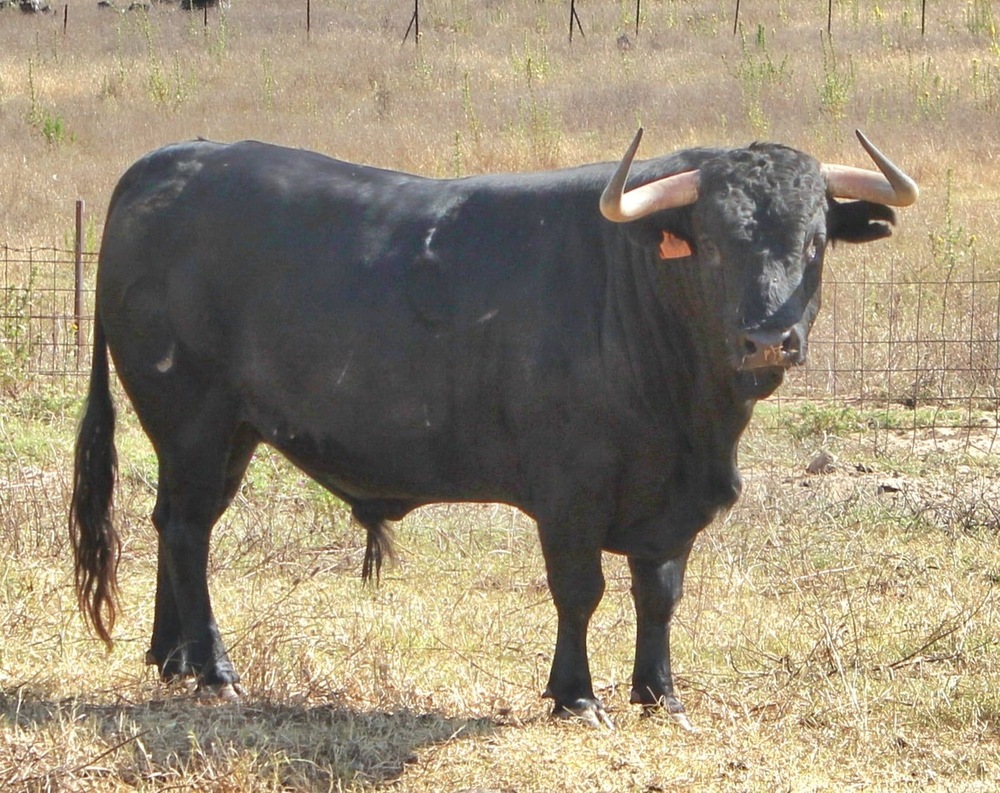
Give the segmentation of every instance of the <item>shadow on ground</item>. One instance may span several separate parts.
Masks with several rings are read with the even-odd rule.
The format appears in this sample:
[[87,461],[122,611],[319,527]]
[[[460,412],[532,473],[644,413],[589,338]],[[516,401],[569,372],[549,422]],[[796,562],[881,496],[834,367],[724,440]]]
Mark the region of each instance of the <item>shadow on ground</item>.
[[258,779],[268,787],[303,789],[334,789],[352,782],[382,783],[398,778],[424,747],[491,734],[500,726],[490,718],[451,718],[432,713],[364,711],[337,704],[316,706],[254,701],[244,704],[206,705],[193,696],[178,696],[141,703],[99,704],[79,699],[54,700],[33,695],[24,686],[0,690],[0,758],[0,786],[4,789],[40,789],[112,778],[133,785],[144,781],[187,785],[211,782],[221,775],[235,776],[249,782]]

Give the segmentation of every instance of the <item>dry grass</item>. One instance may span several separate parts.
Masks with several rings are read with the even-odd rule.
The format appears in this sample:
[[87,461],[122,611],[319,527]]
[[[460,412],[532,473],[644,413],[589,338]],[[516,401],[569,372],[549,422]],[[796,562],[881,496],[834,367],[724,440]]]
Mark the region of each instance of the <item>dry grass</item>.
[[744,445],[747,495],[735,511],[701,538],[675,629],[675,661],[681,690],[700,733],[692,736],[657,718],[643,720],[627,703],[633,624],[626,571],[620,559],[607,557],[609,589],[593,626],[592,651],[596,682],[619,727],[614,735],[551,722],[539,694],[547,674],[555,626],[532,526],[510,509],[488,506],[437,507],[421,511],[398,528],[403,560],[373,592],[358,583],[362,539],[338,505],[270,455],[256,461],[240,500],[218,529],[211,575],[217,611],[250,694],[242,707],[205,705],[184,690],[164,688],[141,663],[150,628],[155,557],[149,521],[153,459],[139,431],[129,422],[122,440],[123,470],[119,517],[127,538],[124,572],[126,609],[115,653],[106,656],[74,614],[66,540],[51,528],[62,524],[71,419],[64,416],[26,438],[2,437],[17,456],[7,460],[2,525],[20,532],[1,562],[2,609],[0,780],[31,789],[77,788],[322,789],[386,784],[412,790],[568,790],[921,788],[988,791],[1000,769],[997,622],[1000,617],[998,520],[981,502],[995,490],[991,460],[905,454],[903,472],[871,459],[856,443],[832,442],[840,464],[833,474],[807,477],[803,468],[819,438],[753,432]]
[[[594,623],[591,650],[596,682],[620,729],[613,735],[551,722],[539,694],[547,675],[556,627],[532,526],[516,512],[489,506],[433,507],[406,520],[398,531],[403,560],[374,592],[359,586],[361,539],[338,504],[272,456],[256,460],[240,499],[217,529],[211,578],[219,620],[250,693],[242,706],[214,707],[158,683],[141,661],[150,634],[155,557],[150,524],[155,462],[135,423],[125,418],[118,519],[125,535],[125,608],[115,652],[106,656],[76,616],[64,525],[77,384],[26,382],[0,403],[0,786],[26,790],[213,789],[233,791],[389,787],[405,790],[992,790],[1000,772],[998,496],[992,437],[898,442],[888,429],[876,444],[843,429],[843,414],[770,413],[744,442],[745,498],[699,540],[675,631],[675,665],[682,694],[700,733],[692,736],[657,718],[642,719],[627,703],[634,624],[622,560],[608,557],[608,592]],[[422,47],[399,46],[410,10],[358,0],[349,7],[313,0],[313,34],[307,43],[299,3],[238,2],[222,23],[155,6],[149,15],[100,12],[92,2],[72,3],[66,36],[59,20],[0,11],[0,231],[9,245],[64,243],[76,197],[88,201],[92,242],[111,188],[128,163],[156,145],[191,136],[268,139],[380,165],[438,175],[543,168],[617,156],[639,121],[647,127],[647,153],[693,144],[741,143],[759,136],[782,140],[828,159],[862,163],[850,129],[860,125],[920,180],[925,194],[888,245],[836,252],[833,268],[908,271],[917,279],[952,270],[996,271],[1000,182],[996,177],[1000,54],[987,0],[933,6],[924,39],[914,2],[835,2],[833,51],[821,41],[822,9],[799,1],[744,5],[745,36],[730,37],[732,2],[663,0],[645,5],[644,31],[626,54],[614,42],[631,27],[632,4],[580,7],[587,37],[568,46],[564,2],[425,3]],[[820,446],[839,456],[835,473],[810,478],[803,468]]]

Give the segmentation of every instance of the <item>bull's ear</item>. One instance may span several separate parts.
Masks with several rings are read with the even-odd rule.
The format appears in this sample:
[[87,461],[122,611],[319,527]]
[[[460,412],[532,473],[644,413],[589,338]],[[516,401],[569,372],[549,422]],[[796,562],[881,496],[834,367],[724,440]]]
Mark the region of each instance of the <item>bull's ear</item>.
[[[677,213],[666,213],[666,218],[661,214],[655,223],[651,219],[626,224],[626,233],[631,242],[639,247],[656,250],[661,259],[680,258],[692,255],[693,246],[691,242],[692,237],[685,219]],[[669,221],[664,225],[664,218]]]
[[830,198],[830,209],[827,225],[828,236],[831,241],[844,241],[854,243],[868,242],[888,237],[892,234],[891,226],[895,224],[895,214],[891,208],[881,204],[865,201],[855,201],[842,203]]

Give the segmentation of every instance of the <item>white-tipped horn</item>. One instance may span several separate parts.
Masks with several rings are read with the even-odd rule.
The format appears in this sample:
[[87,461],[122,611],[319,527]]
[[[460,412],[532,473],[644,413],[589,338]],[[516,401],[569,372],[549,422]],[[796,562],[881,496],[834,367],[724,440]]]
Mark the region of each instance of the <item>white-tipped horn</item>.
[[618,223],[636,220],[659,211],[693,204],[698,198],[699,172],[695,170],[672,175],[640,186],[626,192],[625,187],[631,166],[644,131],[640,126],[633,140],[603,192],[600,201],[600,209],[605,218]]
[[835,197],[868,201],[893,206],[902,207],[912,205],[919,197],[919,189],[916,182],[872,144],[860,130],[856,130],[856,134],[861,144],[882,173],[844,165],[824,164],[822,168],[830,193]]

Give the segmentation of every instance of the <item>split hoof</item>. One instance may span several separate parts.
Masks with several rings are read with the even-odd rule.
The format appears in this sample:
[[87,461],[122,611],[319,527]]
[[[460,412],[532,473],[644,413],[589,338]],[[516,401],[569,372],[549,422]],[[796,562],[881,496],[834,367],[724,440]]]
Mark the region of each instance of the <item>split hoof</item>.
[[245,694],[243,687],[238,683],[199,684],[197,688],[197,698],[205,704],[240,704]]
[[601,704],[588,702],[576,705],[557,707],[553,712],[553,717],[566,720],[578,721],[591,728],[600,729],[615,730],[614,724]]
[[655,702],[644,701],[640,694],[633,690],[630,699],[631,703],[641,705],[643,717],[667,717],[686,732],[695,733],[700,732],[690,721],[680,700],[673,694],[662,696]]
[[687,716],[687,714],[683,712],[671,712],[668,715],[678,726],[686,732],[693,734],[699,733],[699,729],[693,725]]

